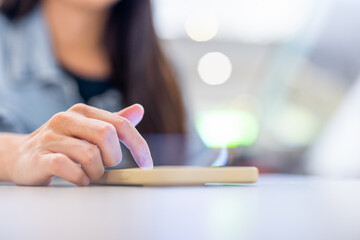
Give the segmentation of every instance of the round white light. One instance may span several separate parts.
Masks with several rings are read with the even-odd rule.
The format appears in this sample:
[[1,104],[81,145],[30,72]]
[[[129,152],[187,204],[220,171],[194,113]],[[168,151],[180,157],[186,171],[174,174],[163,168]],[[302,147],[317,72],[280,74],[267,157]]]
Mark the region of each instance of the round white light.
[[212,52],[205,54],[199,61],[198,68],[198,72],[202,80],[208,84],[213,85],[217,85],[222,84],[228,80],[230,78],[232,70],[232,65],[230,59],[225,55],[219,52]]
[[201,42],[210,40],[211,39],[217,35],[219,25],[218,22],[218,18],[213,14],[209,12],[198,12],[194,14],[190,16],[189,16],[185,24],[185,29],[188,36],[195,41]]

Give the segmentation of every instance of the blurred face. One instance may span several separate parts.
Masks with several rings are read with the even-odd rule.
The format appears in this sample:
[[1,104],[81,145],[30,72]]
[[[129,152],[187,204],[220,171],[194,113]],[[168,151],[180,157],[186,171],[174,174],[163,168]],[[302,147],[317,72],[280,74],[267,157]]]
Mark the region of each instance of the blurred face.
[[73,5],[75,7],[92,10],[103,10],[107,9],[117,2],[122,1],[120,0],[53,0],[56,1],[61,2]]

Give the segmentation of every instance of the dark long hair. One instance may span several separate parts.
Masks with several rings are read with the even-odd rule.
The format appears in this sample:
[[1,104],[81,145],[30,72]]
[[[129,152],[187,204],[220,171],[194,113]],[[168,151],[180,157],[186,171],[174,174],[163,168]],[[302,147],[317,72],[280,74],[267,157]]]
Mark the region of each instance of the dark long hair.
[[[143,105],[146,112],[143,121],[139,124],[138,128],[141,133],[184,133],[186,128],[185,125],[185,112],[182,97],[173,70],[169,64],[162,51],[153,26],[152,15],[150,0],[122,0],[117,3],[110,9],[109,16],[104,35],[104,46],[106,47],[109,59],[111,63],[112,77],[116,87],[122,92],[123,100],[126,105],[130,105],[134,103],[139,103]],[[42,0],[2,0],[0,8],[0,11],[10,19],[15,21],[21,18],[31,11]]]

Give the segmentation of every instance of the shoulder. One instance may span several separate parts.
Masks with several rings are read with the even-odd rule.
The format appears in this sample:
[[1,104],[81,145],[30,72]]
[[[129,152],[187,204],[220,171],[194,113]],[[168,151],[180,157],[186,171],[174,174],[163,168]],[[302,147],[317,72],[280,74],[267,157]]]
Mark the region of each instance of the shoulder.
[[26,34],[31,35],[30,28],[35,28],[32,26],[36,25],[36,21],[40,18],[41,18],[41,13],[39,9],[39,7],[37,7],[20,19],[14,21],[9,19],[4,13],[0,12],[0,41],[12,41],[14,37],[21,35],[25,35]]
[[8,23],[9,25],[9,20],[1,11],[0,13],[0,27],[3,27],[7,25]]
[[4,73],[5,75],[4,69],[6,69],[5,67],[5,63],[4,59],[6,59],[6,56],[3,56],[6,54],[4,49],[6,48],[6,44],[8,36],[8,30],[11,24],[11,23],[6,16],[1,13],[0,14],[0,57],[0,83],[5,78]]
[[8,18],[2,13],[0,13],[0,42],[4,39],[5,36],[6,38],[6,32],[12,24]]
[[2,13],[0,13],[0,47],[1,55],[4,55],[4,52],[6,48],[6,52],[10,51],[9,44],[10,43],[13,41],[14,32],[16,32],[17,26],[18,24],[10,20],[7,16]]
[[0,74],[7,74],[9,79],[27,79],[34,73],[43,72],[44,66],[49,61],[51,48],[46,29],[46,24],[41,10],[39,6],[37,6],[23,17],[15,21],[9,20],[4,14],[0,14]]

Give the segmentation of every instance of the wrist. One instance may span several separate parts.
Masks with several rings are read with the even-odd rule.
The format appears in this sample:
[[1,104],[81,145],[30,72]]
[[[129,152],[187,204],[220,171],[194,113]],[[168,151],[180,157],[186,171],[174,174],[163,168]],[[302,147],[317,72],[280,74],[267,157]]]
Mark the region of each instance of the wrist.
[[15,169],[16,161],[19,156],[20,152],[20,148],[22,147],[22,140],[28,135],[18,134],[7,133],[3,133],[1,134],[0,135],[0,157],[1,155],[0,162],[0,181],[8,182],[12,182],[12,174]]

